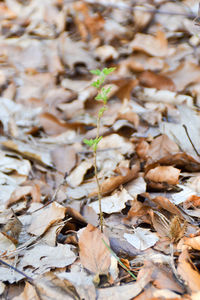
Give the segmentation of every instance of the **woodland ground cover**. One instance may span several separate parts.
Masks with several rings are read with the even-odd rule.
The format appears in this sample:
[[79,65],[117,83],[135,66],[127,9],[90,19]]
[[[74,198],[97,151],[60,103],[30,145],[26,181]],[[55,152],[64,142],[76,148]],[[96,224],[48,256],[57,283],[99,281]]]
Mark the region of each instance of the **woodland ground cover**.
[[[135,299],[200,299],[200,232],[199,228],[200,212],[200,117],[199,113],[200,101],[200,25],[198,11],[199,2],[194,0],[176,1],[87,0],[83,1],[57,0],[8,0],[0,2],[0,202],[0,299],[118,299],[122,300]],[[94,100],[97,95],[97,89],[90,85],[98,78],[89,71],[105,68],[116,68],[106,79],[103,86],[108,91],[106,109],[101,118],[99,136],[96,127],[97,115],[103,104]],[[99,230],[99,214],[98,191],[95,178],[94,153],[82,140],[93,140],[98,136],[102,137],[98,144],[96,162],[102,197],[101,204],[104,220],[104,231]]]

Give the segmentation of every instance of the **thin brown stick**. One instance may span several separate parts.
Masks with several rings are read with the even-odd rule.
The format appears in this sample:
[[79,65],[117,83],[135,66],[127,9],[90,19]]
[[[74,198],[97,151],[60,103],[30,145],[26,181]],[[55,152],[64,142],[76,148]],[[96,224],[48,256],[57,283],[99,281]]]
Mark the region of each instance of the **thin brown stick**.
[[27,275],[26,274],[15,267],[14,267],[1,259],[0,258],[0,263],[10,268],[20,274],[24,276],[28,281],[32,283],[33,281],[33,279]]
[[188,132],[188,130],[185,124],[182,125],[190,142],[194,150],[198,157],[199,155],[200,157],[200,155],[192,141]]
[[[101,202],[102,197],[101,192],[101,188],[98,177],[97,162],[97,150],[95,147],[94,152],[94,163],[95,173],[95,177],[97,185],[98,191],[98,200],[99,206],[100,222],[100,227],[102,233],[103,231],[103,216]],[[100,117],[98,113],[97,126],[97,133],[96,137],[97,139],[99,138],[100,124]]]

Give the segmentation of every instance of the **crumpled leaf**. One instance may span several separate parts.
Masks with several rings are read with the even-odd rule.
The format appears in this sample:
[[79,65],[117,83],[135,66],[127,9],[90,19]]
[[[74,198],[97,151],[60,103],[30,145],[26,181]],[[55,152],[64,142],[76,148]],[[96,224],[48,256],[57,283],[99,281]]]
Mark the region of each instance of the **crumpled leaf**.
[[156,233],[154,233],[150,232],[148,229],[143,229],[138,227],[138,228],[135,229],[133,234],[124,233],[124,238],[131,244],[136,248],[140,250],[145,250],[153,246],[159,239]]

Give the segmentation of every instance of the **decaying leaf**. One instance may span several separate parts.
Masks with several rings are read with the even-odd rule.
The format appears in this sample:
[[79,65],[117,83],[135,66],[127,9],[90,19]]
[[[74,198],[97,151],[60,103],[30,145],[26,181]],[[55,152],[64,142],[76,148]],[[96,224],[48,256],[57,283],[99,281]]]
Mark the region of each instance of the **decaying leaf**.
[[87,269],[91,272],[95,274],[107,274],[109,269],[110,264],[111,262],[110,253],[108,249],[103,242],[102,239],[109,245],[109,242],[107,238],[104,234],[100,232],[101,231],[90,224],[88,224],[88,225],[82,232],[79,239],[80,256],[81,264]]
[[179,257],[178,264],[178,270],[177,268],[178,273],[192,291],[193,292],[197,292],[199,291],[200,281],[200,275],[198,271],[194,266],[192,262],[189,254],[188,249],[184,249],[180,255]]
[[39,210],[38,212],[32,214],[32,221],[28,229],[29,234],[30,233],[38,236],[43,234],[52,224],[61,220],[65,217],[65,214],[66,208],[55,202],[54,202],[46,208],[43,208],[43,210]]

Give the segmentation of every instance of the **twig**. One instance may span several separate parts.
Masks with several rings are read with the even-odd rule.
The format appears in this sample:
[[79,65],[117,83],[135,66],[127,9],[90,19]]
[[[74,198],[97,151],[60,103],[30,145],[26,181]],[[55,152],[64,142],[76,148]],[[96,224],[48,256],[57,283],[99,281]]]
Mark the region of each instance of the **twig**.
[[14,267],[11,265],[7,263],[1,259],[0,258],[0,263],[1,263],[6,266],[10,268],[18,273],[22,275],[29,281],[32,283],[33,281],[33,279],[27,275],[26,274],[15,267]]
[[191,139],[189,135],[188,130],[185,124],[182,125],[190,142],[194,150],[198,157],[199,155],[200,157],[200,155],[197,150]]

